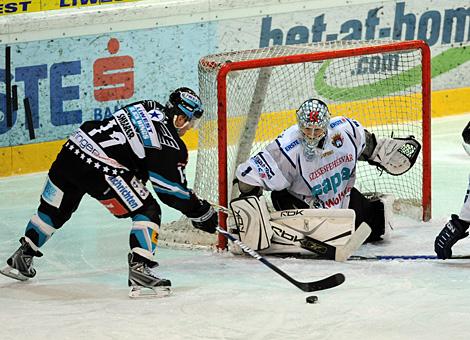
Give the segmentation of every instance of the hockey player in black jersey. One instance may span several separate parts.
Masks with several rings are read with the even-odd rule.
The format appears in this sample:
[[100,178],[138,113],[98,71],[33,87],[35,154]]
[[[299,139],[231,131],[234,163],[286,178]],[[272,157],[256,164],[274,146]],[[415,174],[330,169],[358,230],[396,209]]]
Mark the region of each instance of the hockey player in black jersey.
[[131,251],[128,256],[130,296],[138,295],[141,287],[151,288],[156,294],[169,292],[171,281],[156,276],[155,269],[159,264],[153,258],[157,245],[161,213],[159,204],[144,185],[149,179],[159,199],[167,205],[180,211],[191,219],[193,226],[209,233],[214,233],[218,222],[216,213],[208,202],[199,198],[188,186],[184,171],[188,160],[188,151],[180,136],[196,125],[203,112],[200,98],[190,88],[180,88],[171,93],[166,106],[151,100],[137,102],[126,106],[114,113],[112,117],[101,121],[86,121],[70,136],[50,168],[37,212],[27,224],[25,234],[20,240],[21,246],[7,261],[7,266],[0,270],[3,274],[19,280],[26,280],[35,276],[36,272],[33,266],[33,258],[42,256],[40,249],[50,238],[71,216],[78,207],[83,195],[88,194],[99,201],[118,218],[132,218],[132,226],[129,242]]

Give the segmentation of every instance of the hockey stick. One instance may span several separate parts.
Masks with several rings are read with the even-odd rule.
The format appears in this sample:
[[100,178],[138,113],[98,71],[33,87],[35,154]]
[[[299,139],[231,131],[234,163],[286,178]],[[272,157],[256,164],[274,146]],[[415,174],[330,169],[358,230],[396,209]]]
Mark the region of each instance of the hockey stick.
[[294,279],[283,271],[253,250],[238,240],[231,234],[225,230],[217,226],[217,231],[227,238],[229,240],[233,242],[242,248],[246,252],[253,257],[258,260],[281,276],[303,291],[308,292],[323,290],[335,287],[341,284],[345,281],[345,276],[341,273],[337,273],[326,278],[317,281],[307,282],[300,282]]
[[228,215],[233,215],[231,211],[231,210],[226,207],[223,206],[210,201],[208,201],[208,203],[218,210],[222,211],[222,212],[227,214]]
[[[371,261],[378,260],[440,260],[434,255],[377,255],[375,256],[353,256],[349,257],[349,260],[367,260]],[[470,259],[470,255],[455,255],[450,258],[451,259]]]

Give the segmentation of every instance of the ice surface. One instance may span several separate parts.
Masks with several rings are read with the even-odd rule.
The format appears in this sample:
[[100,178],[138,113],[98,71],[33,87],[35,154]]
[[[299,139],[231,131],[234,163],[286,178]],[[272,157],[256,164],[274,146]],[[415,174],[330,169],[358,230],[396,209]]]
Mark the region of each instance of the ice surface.
[[[36,261],[37,277],[24,284],[0,276],[0,339],[291,339],[469,339],[468,326],[470,322],[470,260],[430,261],[350,261],[343,263],[310,260],[269,258],[272,262],[297,280],[306,281],[316,280],[337,272],[345,273],[346,283],[333,289],[315,293],[320,298],[317,304],[307,304],[304,299],[311,294],[304,293],[254,259],[214,253],[210,251],[160,248],[158,254],[162,276],[172,279],[174,295],[161,299],[132,300],[127,297],[127,266],[126,259],[130,221],[115,219],[98,203],[86,197],[71,220],[41,249],[45,255]],[[391,241],[378,245],[366,245],[357,253],[364,255],[393,254],[433,254],[433,241],[450,214],[459,212],[466,191],[470,160],[461,146],[461,131],[470,118],[468,114],[444,118],[434,119],[432,123],[433,219],[426,223],[399,216]],[[4,261],[19,245],[18,239],[23,233],[27,222],[36,208],[46,173],[0,179],[0,261]],[[454,254],[470,254],[470,238],[455,244]],[[173,210],[163,209],[164,221],[176,220],[180,215]]]

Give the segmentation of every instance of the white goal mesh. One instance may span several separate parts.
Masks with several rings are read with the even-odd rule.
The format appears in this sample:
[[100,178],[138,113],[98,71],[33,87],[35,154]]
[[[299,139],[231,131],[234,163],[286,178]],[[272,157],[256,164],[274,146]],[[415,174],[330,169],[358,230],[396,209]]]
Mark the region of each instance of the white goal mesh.
[[230,199],[234,172],[238,164],[257,152],[285,129],[295,123],[295,111],[307,98],[319,98],[327,103],[333,116],[341,115],[356,119],[377,136],[393,136],[398,137],[412,135],[424,146],[414,167],[403,176],[393,176],[381,172],[364,162],[358,163],[356,187],[362,192],[391,193],[401,202],[421,208],[424,220],[430,218],[429,77],[429,50],[423,42],[344,41],[303,45],[278,46],[206,56],[199,61],[199,80],[200,94],[205,110],[198,132],[198,155],[194,188],[197,194],[211,201],[226,205]]

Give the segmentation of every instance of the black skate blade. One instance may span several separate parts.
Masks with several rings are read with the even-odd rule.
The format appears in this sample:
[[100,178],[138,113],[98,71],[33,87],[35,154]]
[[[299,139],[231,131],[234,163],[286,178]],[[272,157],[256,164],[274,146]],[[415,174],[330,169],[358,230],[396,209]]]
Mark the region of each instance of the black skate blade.
[[0,268],[0,273],[8,277],[21,281],[26,281],[30,278],[22,274],[16,269],[8,265],[6,265],[6,266],[1,269]]
[[167,297],[172,294],[171,293],[171,288],[170,286],[166,286],[154,287],[150,288],[138,286],[131,286],[130,289],[128,296],[131,298],[158,298]]

